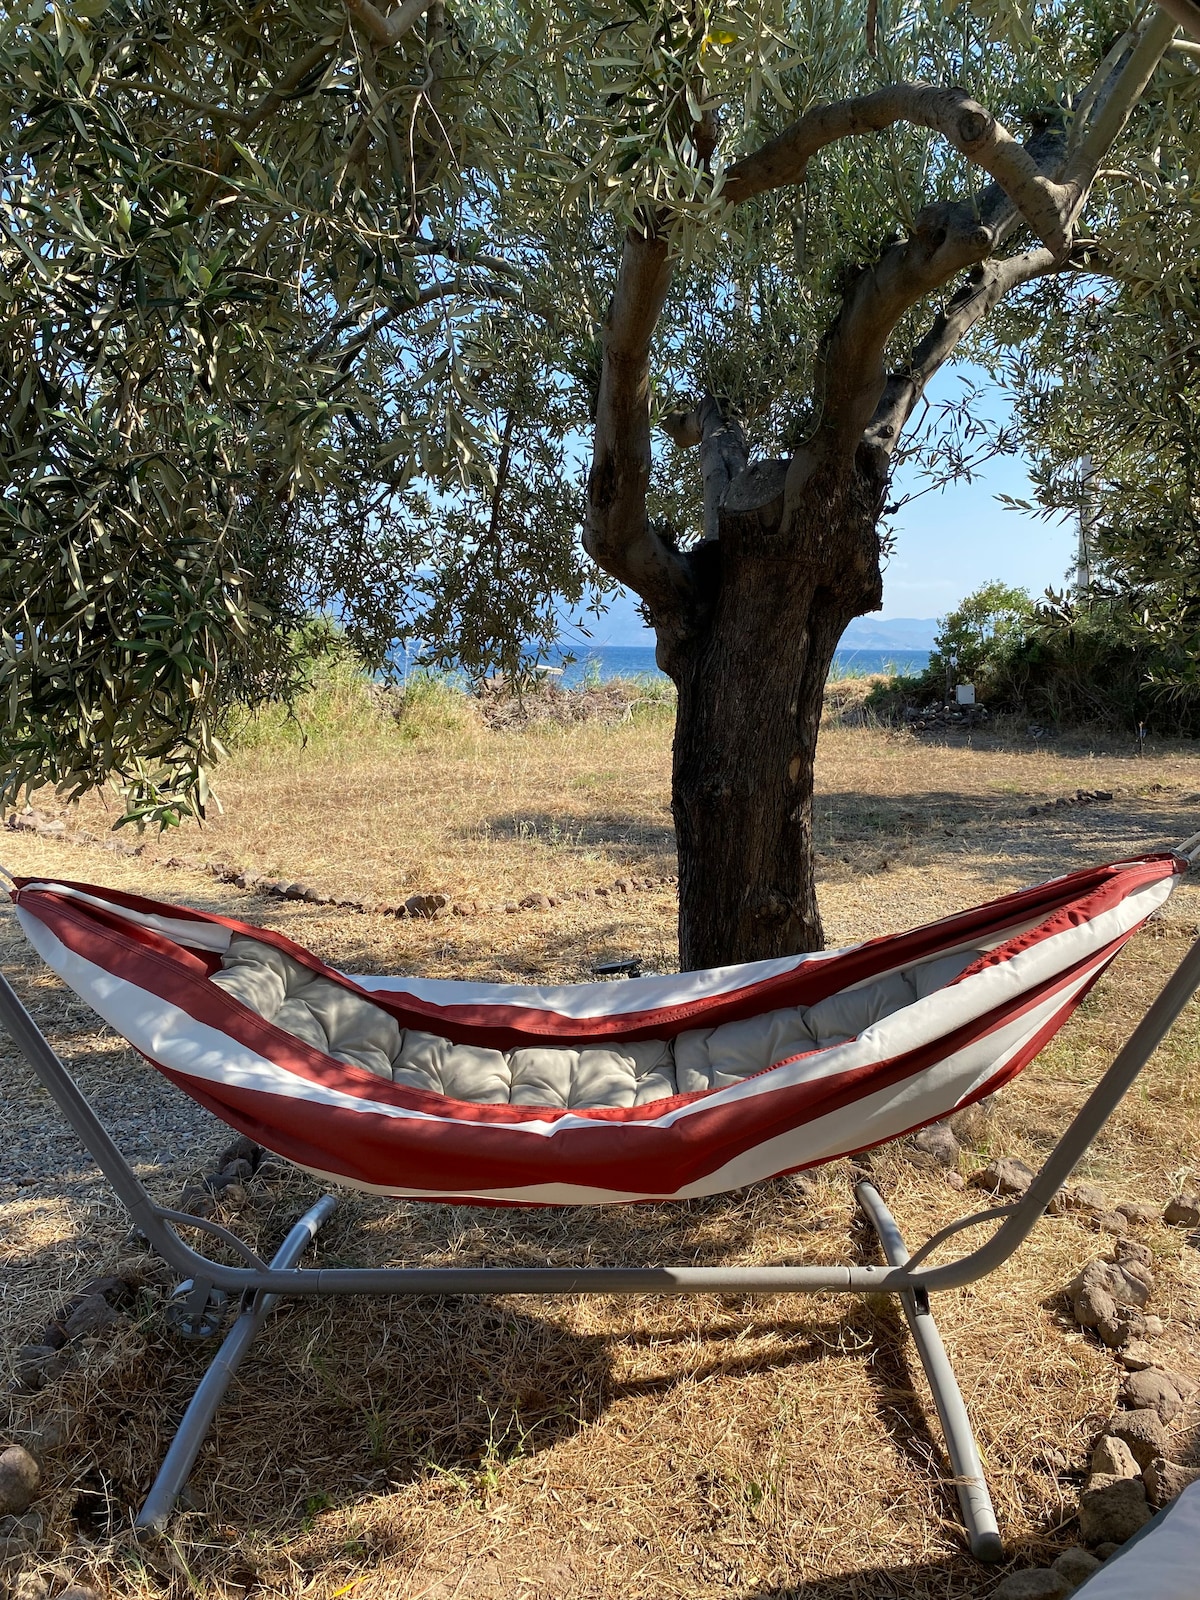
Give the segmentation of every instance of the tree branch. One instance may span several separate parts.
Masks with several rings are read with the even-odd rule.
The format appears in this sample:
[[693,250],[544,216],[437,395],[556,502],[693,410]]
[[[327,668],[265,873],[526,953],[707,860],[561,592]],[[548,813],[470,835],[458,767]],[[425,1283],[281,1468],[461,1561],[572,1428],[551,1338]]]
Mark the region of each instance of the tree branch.
[[962,89],[901,82],[863,97],[814,107],[768,144],[734,164],[726,174],[723,194],[734,205],[762,192],[803,181],[810,158],[828,145],[843,138],[880,131],[900,121],[932,129],[995,180],[1039,238],[1052,250],[1062,251],[1067,243],[1061,216],[1068,198],[1002,124]]
[[1122,68],[1113,78],[1106,94],[1100,98],[1083,137],[1069,159],[1063,176],[1064,186],[1075,191],[1075,199],[1064,221],[1069,232],[1083,207],[1095,176],[1122,132],[1176,34],[1178,22],[1164,10],[1159,10],[1150,18]]
[[1200,40],[1200,5],[1195,4],[1193,0],[1157,0],[1157,4],[1180,26],[1194,39]]
[[646,503],[651,467],[649,354],[652,337],[670,285],[671,271],[665,238],[643,235],[631,229],[626,235],[617,285],[603,329],[603,355],[583,544],[602,568],[637,592],[648,604],[662,638],[681,627],[691,580],[685,558],[649,526]]
[[[887,387],[883,362],[887,342],[904,313],[966,269],[983,263],[1026,214],[999,179],[985,189],[976,205],[968,201],[930,206],[919,216],[911,238],[885,252],[879,261],[862,273],[847,294],[823,349],[818,432],[805,454],[793,462],[791,485],[795,489],[821,456],[853,452],[870,425]],[[1059,220],[1064,246],[1048,246],[1050,262],[1067,261],[1072,232],[1089,194],[1094,175],[1112,143],[1118,137],[1174,35],[1174,22],[1156,12],[1096,100],[1093,118],[1076,150],[1066,154],[1059,129],[1035,136],[1022,155],[1040,171],[1053,164],[1064,169],[1061,182],[1046,180],[1047,189],[1063,199]],[[986,273],[975,284],[996,289],[998,297],[1016,285],[1006,277],[1019,269],[997,262],[995,278]],[[950,338],[954,319],[941,326],[941,338]],[[1042,260],[1036,253],[1012,260]]]
[[344,0],[345,8],[360,25],[377,48],[389,48],[398,43],[433,4],[435,0],[406,0],[394,11],[384,16],[370,0]]
[[806,476],[820,460],[851,457],[872,417],[885,387],[884,354],[894,329],[911,306],[955,277],[958,273],[985,260],[996,246],[996,230],[979,220],[970,207],[938,203],[920,214],[911,238],[887,250],[877,262],[862,272],[847,292],[840,311],[824,340],[818,372],[819,419],[815,434],[795,462],[791,485],[798,488],[797,473]]
[[890,458],[902,431],[932,377],[949,358],[967,333],[1012,289],[1066,267],[1044,247],[1035,248],[1001,260],[991,260],[976,267],[962,287],[951,297],[902,369],[891,374],[864,437],[864,442]]
[[749,453],[741,426],[737,419],[726,414],[720,402],[709,394],[692,412],[669,414],[661,419],[662,430],[681,448],[699,446],[704,489],[703,504],[704,538],[710,540],[718,539],[721,506],[730,484],[748,467]]

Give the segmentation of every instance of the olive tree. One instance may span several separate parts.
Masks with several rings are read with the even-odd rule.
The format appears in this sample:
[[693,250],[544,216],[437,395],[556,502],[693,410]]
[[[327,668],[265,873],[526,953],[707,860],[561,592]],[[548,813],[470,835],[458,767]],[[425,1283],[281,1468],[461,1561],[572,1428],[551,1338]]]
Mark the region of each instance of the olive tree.
[[[598,562],[645,598],[663,667],[679,685],[673,799],[680,858],[681,944],[685,965],[781,954],[821,944],[812,857],[813,771],[823,687],[838,638],[850,619],[881,604],[881,525],[894,459],[930,379],[997,308],[1044,279],[1086,273],[1107,228],[1119,229],[1122,197],[1095,187],[1106,168],[1152,150],[1160,137],[1161,94],[1193,95],[1190,58],[1165,63],[1176,22],[1156,10],[1120,26],[1116,12],[1067,17],[1060,6],[1035,10],[1031,32],[999,7],[952,13],[878,8],[861,43],[828,34],[828,15],[792,10],[782,37],[804,41],[777,80],[772,114],[729,116],[709,62],[719,53],[708,35],[675,44],[676,119],[661,111],[662,140],[702,194],[720,197],[720,250],[697,267],[680,264],[683,204],[663,204],[648,180],[630,222],[606,328],[585,543]],[[654,424],[682,451],[697,451],[704,515],[691,543],[652,513]],[[656,398],[678,357],[668,320],[703,281],[708,355],[690,363],[688,405],[657,409]],[[666,75],[649,41],[630,51],[632,91]]]
[[1014,396],[1014,425],[1029,463],[1035,493],[1019,509],[1046,517],[1081,521],[1087,536],[1088,581],[1057,600],[1061,628],[1100,632],[1139,664],[1143,679],[1138,703],[1165,716],[1194,704],[1200,677],[1200,236],[1189,206],[1198,166],[1185,138],[1164,139],[1151,158],[1112,166],[1100,181],[1127,194],[1122,223],[1092,255],[1089,275],[1078,281],[1046,279],[1023,305],[1005,309],[979,353]]
[[[1137,207],[1104,173],[1151,158],[1167,133],[1190,140],[1192,57],[1174,49],[1175,17],[1109,0],[1012,6],[1005,0],[749,0],[402,1],[297,0],[245,10],[222,0],[19,0],[0,23],[0,239],[6,294],[0,305],[0,591],[9,786],[51,778],[76,791],[115,776],[145,817],[200,801],[222,705],[286,687],[290,625],[315,604],[334,604],[377,660],[394,636],[420,632],[437,657],[507,663],[552,630],[560,595],[619,580],[639,595],[678,695],[672,794],[679,850],[681,956],[687,966],[790,953],[822,942],[811,861],[813,769],[823,685],[842,628],[880,604],[891,474],[922,421],[929,379],[1041,284],[1091,274]],[[591,438],[586,488],[577,462]]]
[[[491,530],[501,535],[510,604],[481,642],[483,659],[508,659],[545,615],[547,591],[579,597],[588,581],[572,531],[579,486],[548,467],[520,386],[535,387],[536,356],[480,385],[480,365],[536,316],[536,273],[505,243],[515,124],[519,151],[532,143],[527,34],[501,12],[448,14],[443,0],[408,0],[385,16],[366,0],[290,0],[247,8],[216,0],[14,0],[0,19],[0,684],[7,712],[0,734],[3,798],[48,780],[70,797],[110,781],[122,792],[126,819],[168,821],[203,811],[227,707],[287,694],[297,675],[292,640],[306,615],[333,608],[368,661],[380,665],[397,636],[462,620],[446,591],[494,599],[462,575],[475,556],[427,516],[431,492],[491,504],[506,406],[510,462],[536,455],[542,515],[517,539],[507,499]],[[431,598],[413,578],[447,580]]]

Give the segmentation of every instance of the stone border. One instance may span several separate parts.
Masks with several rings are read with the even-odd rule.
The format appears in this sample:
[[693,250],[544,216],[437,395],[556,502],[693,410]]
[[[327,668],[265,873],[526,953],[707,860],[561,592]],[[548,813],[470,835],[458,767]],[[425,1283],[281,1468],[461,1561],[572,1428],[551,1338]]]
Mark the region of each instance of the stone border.
[[[199,872],[254,893],[361,913],[426,920],[450,916],[465,917],[547,910],[568,902],[607,898],[663,888],[677,888],[677,876],[620,876],[610,882],[582,889],[527,893],[523,898],[489,901],[476,898],[452,899],[439,891],[411,894],[403,902],[365,901],[332,895],[304,880],[274,877],[219,860],[211,861],[193,856],[172,856],[163,861],[152,857],[153,863],[167,869]],[[11,814],[4,825],[11,831],[25,831],[79,848],[96,849],[127,857],[145,856],[149,842],[126,846],[119,838],[101,839],[85,830],[70,835],[63,820],[35,811]]]

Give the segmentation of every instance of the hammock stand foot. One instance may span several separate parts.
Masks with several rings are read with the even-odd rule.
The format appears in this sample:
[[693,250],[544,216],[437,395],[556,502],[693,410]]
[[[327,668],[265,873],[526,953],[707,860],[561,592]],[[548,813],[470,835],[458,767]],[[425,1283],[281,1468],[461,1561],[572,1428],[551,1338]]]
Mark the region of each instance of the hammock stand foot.
[[[971,1424],[954,1371],[932,1315],[928,1293],[923,1289],[899,1291],[899,1298],[930,1387],[941,1422],[971,1553],[980,1562],[993,1563],[1004,1560],[1004,1551]],[[889,1266],[905,1267],[910,1257],[896,1222],[876,1188],[862,1181],[855,1188],[856,1199],[875,1230]]]
[[[206,1372],[184,1414],[161,1467],[135,1521],[135,1529],[159,1533],[165,1529],[175,1505],[184,1488],[225,1393],[248,1350],[281,1296],[260,1291],[244,1295],[242,1307]],[[328,1194],[316,1202],[292,1227],[270,1264],[272,1268],[293,1268],[337,1204],[335,1197]]]

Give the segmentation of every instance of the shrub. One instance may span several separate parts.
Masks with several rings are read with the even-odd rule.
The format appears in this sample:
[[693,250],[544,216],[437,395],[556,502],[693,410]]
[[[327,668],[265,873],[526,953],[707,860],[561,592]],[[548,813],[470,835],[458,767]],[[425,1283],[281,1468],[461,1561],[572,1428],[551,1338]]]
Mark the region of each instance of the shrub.
[[973,683],[981,700],[997,690],[1006,677],[1012,657],[1026,644],[1037,610],[1027,590],[992,581],[967,596],[956,609],[941,619],[926,677],[939,696],[957,681]]

